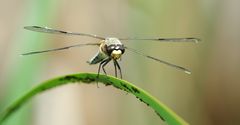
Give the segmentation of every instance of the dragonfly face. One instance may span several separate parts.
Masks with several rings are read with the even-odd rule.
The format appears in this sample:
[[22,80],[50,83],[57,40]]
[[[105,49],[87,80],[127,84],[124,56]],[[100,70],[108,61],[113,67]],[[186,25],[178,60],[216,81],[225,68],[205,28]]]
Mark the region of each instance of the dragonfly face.
[[118,38],[106,38],[105,42],[103,46],[102,51],[103,49],[105,53],[110,57],[115,60],[119,59],[121,56],[125,51],[125,49],[123,45]]
[[99,63],[98,73],[99,75],[100,71],[101,67],[105,74],[106,74],[104,67],[112,60],[114,65],[115,71],[115,75],[117,78],[117,68],[119,71],[121,79],[122,75],[120,65],[119,65],[117,60],[121,58],[122,54],[124,54],[126,48],[129,51],[147,58],[158,62],[174,68],[186,72],[184,73],[190,74],[191,72],[187,69],[185,68],[151,56],[145,54],[138,50],[133,49],[125,46],[122,44],[120,40],[124,41],[129,40],[127,41],[133,40],[144,41],[148,41],[169,42],[175,42],[173,43],[180,42],[188,42],[197,43],[201,40],[197,38],[188,37],[188,38],[135,38],[117,38],[111,37],[107,38],[91,34],[72,32],[59,30],[46,27],[32,26],[26,26],[25,29],[37,32],[40,32],[54,34],[60,34],[67,35],[82,36],[94,38],[102,41],[95,43],[93,43],[77,44],[60,48],[51,49],[47,50],[39,51],[35,51],[22,54],[23,55],[29,55],[41,53],[48,52],[63,50],[71,48],[84,46],[88,45],[92,45],[99,46],[99,50],[93,58],[88,61],[89,64],[95,64]]

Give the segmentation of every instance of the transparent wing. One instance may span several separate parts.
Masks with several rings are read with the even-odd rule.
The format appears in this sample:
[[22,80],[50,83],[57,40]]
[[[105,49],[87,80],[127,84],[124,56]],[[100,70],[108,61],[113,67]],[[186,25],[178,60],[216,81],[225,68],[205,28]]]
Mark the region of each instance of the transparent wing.
[[103,40],[106,38],[98,36],[97,35],[82,33],[78,33],[74,32],[66,31],[59,30],[46,27],[34,26],[26,26],[23,28],[29,30],[33,31],[46,33],[57,34],[71,35],[75,35],[84,36],[90,37]]
[[120,40],[137,40],[142,41],[140,40],[149,41],[153,41],[168,42],[190,42],[197,43],[201,41],[200,39],[196,38],[192,38],[188,37],[190,38],[120,38]]
[[21,54],[23,56],[37,54],[48,52],[58,51],[68,49],[75,47],[79,47],[89,45],[98,45],[98,46],[101,44],[97,43],[87,43],[85,44],[78,44],[64,47],[51,49],[38,51],[34,51]]
[[157,58],[147,55],[138,50],[133,49],[128,47],[125,47],[125,49],[129,50],[129,51],[140,55],[145,57],[156,61],[164,64],[177,69],[183,71],[188,74],[191,74],[191,71],[183,67],[170,63]]

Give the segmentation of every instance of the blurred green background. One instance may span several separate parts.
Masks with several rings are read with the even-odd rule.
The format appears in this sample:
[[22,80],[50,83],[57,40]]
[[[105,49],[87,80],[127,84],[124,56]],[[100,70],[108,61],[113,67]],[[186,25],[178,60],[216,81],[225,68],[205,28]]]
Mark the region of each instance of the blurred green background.
[[[33,25],[46,26],[63,30],[97,34],[103,36],[127,37],[131,36],[144,37],[194,37],[201,38],[202,42],[198,44],[186,43],[162,43],[147,41],[122,41],[127,46],[141,50],[148,54],[191,69],[192,74],[188,75],[177,70],[128,52],[123,56],[121,63],[124,79],[134,83],[149,92],[167,105],[192,125],[240,125],[240,118],[240,83],[240,41],[240,0],[234,0],[112,0],[16,0],[2,0],[0,6],[0,110],[39,82],[61,75],[79,72],[96,72],[98,65],[90,66],[86,63],[96,52],[98,48],[88,46],[69,50],[24,57],[19,56],[21,53],[58,47],[87,42],[95,42],[95,39],[80,37],[72,37],[31,32],[22,28],[27,25]],[[165,124],[152,110],[129,94],[124,93],[112,87],[85,85],[66,85],[40,95],[24,106],[4,124],[9,125],[123,125],[154,125]],[[113,64],[109,64],[107,68],[108,74],[114,74]]]

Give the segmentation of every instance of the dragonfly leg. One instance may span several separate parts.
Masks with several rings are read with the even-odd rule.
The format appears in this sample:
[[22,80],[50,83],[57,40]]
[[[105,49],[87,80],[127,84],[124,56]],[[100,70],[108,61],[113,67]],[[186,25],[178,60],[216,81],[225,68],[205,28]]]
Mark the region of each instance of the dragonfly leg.
[[101,62],[100,63],[98,68],[97,81],[97,86],[99,89],[98,83],[100,71],[101,68],[103,63],[106,61],[104,60]]
[[101,68],[102,68],[105,74],[106,74],[106,72],[104,68],[104,66],[112,59],[108,58],[106,59],[101,62],[100,63],[98,68],[97,81],[97,87],[99,88],[98,84],[99,76]]
[[104,61],[100,63],[98,69],[97,80],[99,77],[100,71],[102,64]]
[[115,62],[118,69],[119,69],[120,77],[122,80],[122,75],[121,68],[118,62],[116,61],[118,60],[114,60],[114,62]]
[[109,59],[104,60],[104,62],[102,66],[102,69],[106,76],[107,74],[104,67],[111,61],[111,58],[107,58]]
[[115,77],[117,77],[117,70],[116,63],[117,62],[113,61],[115,70]]

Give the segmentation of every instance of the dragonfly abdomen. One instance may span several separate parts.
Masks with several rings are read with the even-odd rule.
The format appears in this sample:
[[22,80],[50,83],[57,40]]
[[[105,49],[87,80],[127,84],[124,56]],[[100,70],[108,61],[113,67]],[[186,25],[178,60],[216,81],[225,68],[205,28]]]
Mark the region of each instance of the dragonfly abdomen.
[[104,53],[102,51],[98,51],[95,56],[88,61],[89,64],[96,64],[103,61],[105,59],[109,57]]

